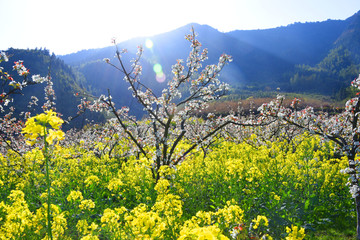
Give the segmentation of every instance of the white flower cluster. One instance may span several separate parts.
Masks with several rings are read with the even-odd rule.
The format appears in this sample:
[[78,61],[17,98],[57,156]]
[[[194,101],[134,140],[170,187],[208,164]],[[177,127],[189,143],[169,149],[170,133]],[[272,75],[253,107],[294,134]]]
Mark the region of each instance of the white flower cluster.
[[358,77],[359,78],[354,79],[351,83],[351,87],[352,86],[360,90],[360,73]]
[[358,103],[358,98],[356,97],[354,98],[353,98],[347,101],[345,105],[345,110],[350,112],[354,111],[356,106]]
[[25,76],[29,74],[29,70],[23,65],[23,61],[21,60],[18,61],[14,63],[16,64],[13,67],[14,70],[16,70],[19,76]]
[[0,63],[3,59],[3,61],[8,62],[9,59],[8,58],[6,54],[6,53],[1,51],[0,54]]
[[356,198],[358,195],[359,197],[360,187],[357,185],[351,185],[349,188],[349,190],[353,198]]
[[32,75],[32,81],[35,83],[42,83],[46,81],[48,79],[46,77],[42,77],[39,75]]
[[289,114],[289,110],[283,107],[282,104],[283,101],[285,97],[282,95],[277,95],[277,98],[267,103],[262,104],[257,110],[259,112],[263,115],[276,116],[280,117],[281,118]]

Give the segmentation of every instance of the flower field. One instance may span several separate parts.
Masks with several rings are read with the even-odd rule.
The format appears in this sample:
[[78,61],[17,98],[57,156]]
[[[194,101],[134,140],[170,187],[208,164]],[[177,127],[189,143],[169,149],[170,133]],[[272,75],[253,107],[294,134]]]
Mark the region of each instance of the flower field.
[[[54,239],[250,239],[304,239],[304,228],[310,235],[316,231],[340,224],[349,229],[354,225],[353,201],[346,186],[347,176],[339,172],[347,166],[347,158],[333,158],[334,146],[328,142],[323,142],[318,138],[303,134],[294,139],[291,144],[281,140],[260,145],[218,140],[204,159],[203,152],[194,152],[175,168],[164,166],[160,168],[160,179],[156,181],[152,176],[150,163],[146,158],[138,157],[117,158],[106,155],[99,156],[83,147],[84,141],[69,146],[58,144],[50,147],[51,210],[52,234]],[[47,196],[46,177],[43,169],[45,158],[41,149],[35,148],[21,157],[9,151],[8,156],[0,158],[0,239],[46,239],[46,222]],[[257,135],[252,135],[248,142],[257,142]],[[102,148],[100,141],[94,148]],[[122,151],[121,147],[115,151]],[[123,146],[127,145],[124,139]]]
[[[284,105],[284,96],[279,94],[277,98],[245,113],[239,106],[238,112],[230,111],[224,116],[213,113],[200,117],[195,116],[228,92],[229,86],[218,79],[218,75],[233,58],[223,53],[216,64],[201,66],[207,59],[208,49],[202,49],[193,28],[192,33],[184,37],[190,44],[190,54],[185,64],[180,58],[172,68],[172,77],[160,94],[141,82],[142,67],[139,63],[144,50],[140,45],[130,68],[122,61],[127,49],[119,50],[115,41],[116,52],[115,61],[105,58],[106,63],[122,73],[132,95],[145,112],[142,121],[129,114],[130,109],[124,106],[116,107],[109,88],[108,94],[89,100],[86,93],[80,96],[77,115],[62,119],[62,115],[56,111],[56,97],[50,71],[47,77],[33,75],[30,80],[28,69],[19,61],[12,67],[22,81],[15,79],[0,66],[0,77],[3,92],[0,96],[0,221],[0,239],[71,239],[92,240],[119,239],[196,239],[201,240],[224,239],[281,239],[290,240],[313,239],[337,239],[333,231],[345,238],[356,236],[360,240],[360,120],[360,94],[347,101],[343,112],[331,114],[315,110],[311,107],[299,108],[300,99],[295,98],[289,107]],[[23,88],[46,82],[43,113],[22,112],[17,115],[12,104],[15,94],[23,95]],[[61,128],[86,111],[101,112],[109,117],[106,123],[89,124],[80,129],[71,128],[65,133]],[[360,92],[360,76],[350,83],[356,91]],[[36,96],[32,96],[28,106],[38,105]],[[0,62],[8,60],[8,56],[1,51]]]

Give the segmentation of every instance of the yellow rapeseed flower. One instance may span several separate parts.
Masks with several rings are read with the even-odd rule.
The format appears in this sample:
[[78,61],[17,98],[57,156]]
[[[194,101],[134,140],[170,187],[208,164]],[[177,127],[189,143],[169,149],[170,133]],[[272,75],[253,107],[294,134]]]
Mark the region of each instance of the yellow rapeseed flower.
[[253,223],[254,221],[254,225],[253,228],[256,229],[260,226],[262,225],[264,226],[268,226],[269,222],[268,224],[268,218],[267,220],[266,216],[264,216],[258,215],[257,218],[252,220]]
[[96,236],[94,236],[90,234],[91,235],[87,235],[81,238],[80,240],[96,240],[100,239]]
[[55,139],[61,140],[64,139],[64,131],[59,130],[61,126],[64,121],[60,118],[56,116],[56,112],[50,110],[33,117],[26,120],[25,126],[22,130],[22,132],[27,140],[28,138],[27,144],[31,145],[35,144],[36,140],[39,136],[45,136],[46,134],[46,139],[47,143],[51,145]]
[[212,225],[213,226],[199,227],[195,228],[188,231],[187,232],[183,231],[178,239],[180,240],[191,239],[200,239],[204,240],[209,239],[226,240],[230,239],[228,238],[221,233],[220,229],[216,226]]
[[68,196],[67,199],[69,202],[79,200],[83,200],[83,197],[81,192],[80,191],[76,191],[72,190]]
[[84,200],[82,200],[79,206],[80,209],[85,210],[89,210],[95,208],[95,204],[92,200],[86,199]]
[[64,139],[65,134],[64,133],[63,131],[59,130],[55,131],[51,129],[49,129],[49,132],[46,138],[46,140],[48,143],[48,144],[52,145],[54,140],[56,139],[60,140]]
[[33,224],[32,220],[33,216],[32,212],[29,209],[27,204],[25,200],[25,195],[22,191],[18,190],[12,190],[8,197],[12,203],[7,206],[4,202],[0,202],[0,215],[5,217],[0,219],[1,223],[0,228],[0,239],[28,239],[26,234],[26,230],[32,228]]
[[88,235],[88,236],[92,234],[98,227],[98,225],[94,223],[94,222],[89,225],[86,219],[82,219],[84,220],[79,220],[76,226],[78,231],[83,235]]
[[300,240],[304,239],[306,235],[305,234],[305,229],[303,228],[298,228],[297,226],[293,226],[293,224],[291,228],[287,227],[286,226],[286,231],[289,235],[284,239],[289,240]]
[[84,182],[87,188],[88,187],[89,187],[94,184],[95,185],[99,184],[100,181],[98,177],[94,175],[92,175],[88,177]]

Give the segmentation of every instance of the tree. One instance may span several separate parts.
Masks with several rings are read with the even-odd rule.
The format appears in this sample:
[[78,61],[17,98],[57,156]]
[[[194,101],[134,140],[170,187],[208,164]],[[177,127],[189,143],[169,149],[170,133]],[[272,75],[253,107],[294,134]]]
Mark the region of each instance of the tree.
[[[231,56],[225,54],[221,55],[217,64],[208,65],[203,68],[202,63],[207,59],[208,49],[202,50],[193,28],[191,33],[184,38],[191,43],[191,50],[185,66],[182,60],[177,60],[176,64],[172,66],[173,77],[160,95],[155,94],[153,90],[146,86],[140,79],[142,68],[140,61],[143,51],[142,46],[138,47],[137,57],[132,62],[131,69],[127,69],[122,59],[122,55],[126,53],[126,50],[119,51],[116,45],[116,54],[118,65],[105,58],[104,61],[124,74],[124,79],[128,84],[133,96],[142,106],[148,116],[147,120],[139,121],[128,115],[129,108],[125,107],[117,109],[113,101],[109,89],[107,98],[104,94],[87,108],[97,111],[106,110],[113,113],[119,124],[128,137],[136,146],[138,151],[145,157],[153,161],[152,170],[154,178],[159,179],[158,169],[163,165],[175,165],[179,163],[193,150],[200,146],[208,144],[219,131],[232,122],[227,118],[216,117],[209,113],[208,118],[196,123],[201,125],[201,131],[194,132],[195,120],[191,117],[194,113],[207,107],[207,103],[224,95],[228,89],[228,85],[217,78],[220,72],[226,64],[232,61]],[[186,147],[184,151],[178,151],[177,147],[186,140]],[[183,93],[182,89],[189,90]]]
[[[24,65],[22,60],[18,61],[14,62],[13,70],[16,71],[21,80],[17,81],[15,76],[10,75],[3,67],[0,67],[0,80],[1,84],[0,105],[0,113],[4,115],[4,116],[0,118],[0,141],[3,148],[0,148],[0,152],[3,154],[7,154],[7,149],[11,149],[21,156],[21,152],[27,151],[23,140],[20,136],[20,132],[23,126],[23,122],[13,116],[14,112],[14,107],[8,105],[13,101],[13,95],[22,94],[23,89],[29,86],[45,82],[49,85],[53,85],[49,77],[42,77],[39,75],[33,75],[29,78],[29,70]],[[0,63],[4,61],[8,63],[9,59],[6,53],[0,51]],[[38,99],[34,95],[29,103],[29,107],[37,104]],[[25,119],[30,118],[30,111],[23,114]],[[8,109],[4,108],[8,107]]]
[[[355,201],[357,217],[357,239],[360,239],[360,187],[359,183],[360,175],[360,162],[357,154],[360,150],[360,123],[359,119],[360,109],[360,93],[358,91],[357,96],[347,101],[345,107],[345,112],[331,116],[326,113],[315,113],[312,107],[308,107],[302,110],[298,110],[297,106],[299,102],[299,99],[294,99],[289,109],[283,105],[284,96],[279,96],[273,101],[261,105],[258,110],[262,115],[261,120],[263,122],[276,120],[308,131],[312,134],[319,135],[328,140],[335,142],[343,153],[347,155],[348,159],[348,167],[342,172],[349,174],[349,183],[350,192]],[[358,78],[351,82],[351,86],[354,87],[359,91],[360,89],[360,74]]]

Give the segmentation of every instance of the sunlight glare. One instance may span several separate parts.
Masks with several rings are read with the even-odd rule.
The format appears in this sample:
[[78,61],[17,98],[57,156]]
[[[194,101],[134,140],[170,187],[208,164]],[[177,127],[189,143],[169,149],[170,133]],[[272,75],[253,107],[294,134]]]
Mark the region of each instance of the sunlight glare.
[[157,63],[153,66],[153,69],[156,74],[156,81],[160,83],[164,82],[166,78],[166,75],[163,73],[161,64]]
[[166,75],[162,72],[158,73],[156,75],[156,81],[160,83],[164,82],[166,79]]
[[152,40],[150,39],[146,39],[145,44],[146,47],[150,49],[154,46],[152,45],[154,45]]

